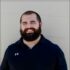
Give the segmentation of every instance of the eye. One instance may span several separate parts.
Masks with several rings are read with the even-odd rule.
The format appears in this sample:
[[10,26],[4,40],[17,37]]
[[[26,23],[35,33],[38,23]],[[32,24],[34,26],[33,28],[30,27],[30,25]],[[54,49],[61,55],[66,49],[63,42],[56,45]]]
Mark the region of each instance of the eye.
[[31,21],[31,24],[36,24],[36,22],[35,21]]
[[23,25],[26,25],[28,23],[26,22],[22,22]]

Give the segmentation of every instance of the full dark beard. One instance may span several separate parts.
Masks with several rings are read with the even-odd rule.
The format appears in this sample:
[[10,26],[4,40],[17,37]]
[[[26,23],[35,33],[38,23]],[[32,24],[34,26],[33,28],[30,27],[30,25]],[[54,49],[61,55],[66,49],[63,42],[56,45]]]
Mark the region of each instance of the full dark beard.
[[[24,30],[24,33],[20,28],[20,33],[22,38],[27,41],[33,41],[37,39],[41,33],[41,27],[37,28],[39,29],[32,28],[28,28]],[[34,31],[33,33],[26,33],[28,29],[30,29]]]

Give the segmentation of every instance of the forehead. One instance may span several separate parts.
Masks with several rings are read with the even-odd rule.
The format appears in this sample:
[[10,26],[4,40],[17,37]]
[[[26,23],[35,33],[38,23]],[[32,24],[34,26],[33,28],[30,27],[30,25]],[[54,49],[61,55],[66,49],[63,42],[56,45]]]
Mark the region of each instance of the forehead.
[[22,17],[22,21],[33,20],[37,20],[37,18],[36,14],[24,14]]

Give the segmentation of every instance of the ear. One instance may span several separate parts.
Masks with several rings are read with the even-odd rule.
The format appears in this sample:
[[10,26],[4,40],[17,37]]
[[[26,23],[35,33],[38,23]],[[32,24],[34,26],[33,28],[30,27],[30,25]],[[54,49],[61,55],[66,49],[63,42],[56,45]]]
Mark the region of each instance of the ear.
[[41,21],[39,25],[42,26],[42,22]]

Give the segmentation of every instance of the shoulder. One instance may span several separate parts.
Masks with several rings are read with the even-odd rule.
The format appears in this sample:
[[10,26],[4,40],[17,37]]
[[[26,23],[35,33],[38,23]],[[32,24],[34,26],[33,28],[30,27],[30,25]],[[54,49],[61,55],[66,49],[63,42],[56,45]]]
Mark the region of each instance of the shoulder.
[[20,39],[18,40],[7,47],[6,51],[4,52],[7,53],[11,52],[18,49],[16,48],[19,48],[19,46],[21,43]]
[[57,55],[62,54],[63,54],[63,52],[59,45],[56,44],[49,40],[44,37],[43,38],[43,42],[42,40],[44,47],[45,45],[45,49],[47,49],[53,53],[53,52],[57,54]]

